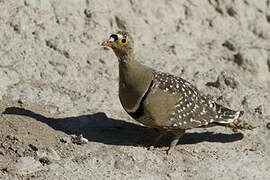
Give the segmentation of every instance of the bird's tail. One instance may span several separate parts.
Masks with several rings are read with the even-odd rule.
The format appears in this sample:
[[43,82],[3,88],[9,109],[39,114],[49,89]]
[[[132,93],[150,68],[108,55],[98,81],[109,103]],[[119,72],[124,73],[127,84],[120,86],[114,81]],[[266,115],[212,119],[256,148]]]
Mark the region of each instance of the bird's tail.
[[223,106],[218,104],[216,104],[216,111],[218,116],[218,120],[214,123],[235,129],[239,129],[243,130],[247,129],[250,130],[254,128],[254,127],[247,123],[242,120],[239,120],[239,119],[244,113],[244,111],[234,111]]

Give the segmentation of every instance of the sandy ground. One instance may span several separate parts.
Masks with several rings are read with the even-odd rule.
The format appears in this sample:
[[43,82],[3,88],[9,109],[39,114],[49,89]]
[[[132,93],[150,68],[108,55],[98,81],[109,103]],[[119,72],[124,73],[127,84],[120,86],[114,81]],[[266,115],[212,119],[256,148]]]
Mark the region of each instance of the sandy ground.
[[[270,0],[202,0],[198,1],[182,0],[160,0],[156,1],[122,0],[0,0],[0,112],[4,112],[0,116],[0,179],[49,179],[131,179],[226,180],[265,180],[270,178],[270,124],[270,109]],[[136,54],[140,61],[150,66],[182,77],[194,84],[203,92],[212,96],[219,102],[231,108],[245,111],[243,119],[256,127],[253,131],[235,132],[227,128],[219,127],[193,129],[187,132],[172,154],[168,155],[162,151],[151,151],[137,145],[149,142],[156,136],[152,129],[140,125],[127,116],[120,104],[118,97],[118,62],[111,50],[100,47],[99,43],[118,29],[126,29],[132,34],[136,42]],[[168,145],[169,135],[163,138],[161,146]],[[80,134],[89,142],[81,141]]]

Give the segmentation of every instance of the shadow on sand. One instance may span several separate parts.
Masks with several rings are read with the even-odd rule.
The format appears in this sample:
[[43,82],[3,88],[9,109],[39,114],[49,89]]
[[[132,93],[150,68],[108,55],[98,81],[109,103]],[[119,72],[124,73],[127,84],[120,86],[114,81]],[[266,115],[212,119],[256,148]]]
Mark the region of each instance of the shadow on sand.
[[[150,142],[155,138],[156,134],[154,129],[146,127],[120,120],[109,118],[102,112],[89,115],[85,115],[74,117],[58,118],[54,118],[46,117],[42,115],[23,108],[15,107],[7,107],[2,114],[20,115],[30,117],[47,124],[54,129],[62,131],[68,134],[81,134],[90,141],[104,143],[104,144],[119,145],[133,146],[139,144]],[[229,134],[225,134],[221,133],[215,134],[211,132],[206,132],[198,133],[194,132],[190,133],[187,132],[180,141],[180,144],[194,144],[206,141],[211,142],[216,142],[227,143],[240,140],[244,137],[242,133]],[[162,139],[162,144],[167,145],[169,144],[167,140],[171,136],[167,136]]]

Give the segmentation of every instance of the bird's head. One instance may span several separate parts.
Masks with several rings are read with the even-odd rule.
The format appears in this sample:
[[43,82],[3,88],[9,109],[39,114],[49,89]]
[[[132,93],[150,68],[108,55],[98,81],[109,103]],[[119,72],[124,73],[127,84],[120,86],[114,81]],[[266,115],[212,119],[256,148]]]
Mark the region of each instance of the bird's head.
[[118,58],[121,59],[125,58],[131,55],[133,55],[133,46],[134,46],[132,37],[126,32],[120,31],[115,34],[111,34],[108,40],[102,42],[101,45],[104,46],[111,47],[115,53]]

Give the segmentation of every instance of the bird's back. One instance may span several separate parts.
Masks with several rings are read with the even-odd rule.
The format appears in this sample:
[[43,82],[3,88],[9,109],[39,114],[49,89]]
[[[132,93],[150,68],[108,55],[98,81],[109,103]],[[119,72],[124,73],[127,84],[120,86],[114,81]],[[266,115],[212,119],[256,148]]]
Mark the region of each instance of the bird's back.
[[170,74],[156,71],[154,74],[153,82],[149,93],[145,99],[144,103],[144,107],[145,113],[152,117],[154,119],[157,126],[161,126],[165,128],[175,129],[179,128],[183,129],[187,129],[204,125],[206,125],[216,120],[215,104],[212,100],[207,97],[203,95],[193,86],[190,83],[179,77],[174,76]]

